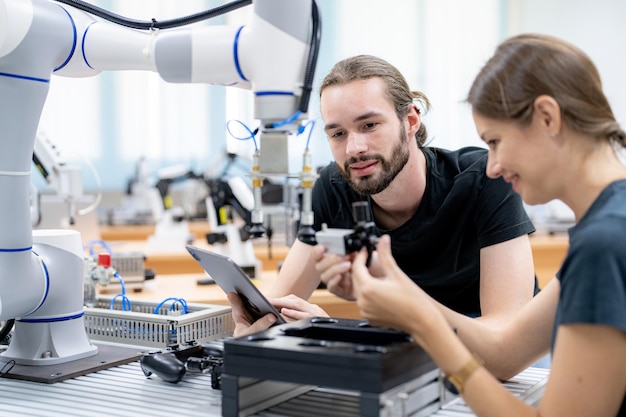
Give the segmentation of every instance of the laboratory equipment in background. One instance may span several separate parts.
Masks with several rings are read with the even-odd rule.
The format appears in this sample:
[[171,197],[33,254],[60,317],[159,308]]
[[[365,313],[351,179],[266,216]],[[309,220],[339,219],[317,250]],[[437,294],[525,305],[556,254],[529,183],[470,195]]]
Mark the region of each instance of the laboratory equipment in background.
[[154,271],[145,269],[146,256],[140,252],[112,253],[108,247],[107,250],[98,252],[92,251],[84,257],[84,305],[88,307],[95,307],[99,295],[110,293],[127,294],[128,291],[135,292],[142,290],[146,280],[154,279],[155,275]]
[[84,305],[88,307],[93,307],[96,305],[98,296],[98,286],[105,287],[112,282],[113,278],[117,276],[117,271],[111,265],[111,253],[101,253],[96,257],[89,257],[85,258],[84,268]]
[[[249,161],[235,153],[227,152],[222,157],[223,167],[219,170],[208,168],[204,173],[204,179],[208,187],[209,196],[213,201],[213,208],[209,203],[199,206],[207,209],[207,216],[212,232],[217,221],[217,227],[231,223],[239,224],[239,238],[234,246],[239,246],[250,239],[255,239],[253,243],[257,245],[267,244],[268,258],[272,258],[272,245],[274,241],[280,241],[287,246],[291,246],[296,236],[298,230],[302,200],[302,188],[291,180],[295,178],[291,176],[264,178],[262,186],[261,201],[264,213],[265,241],[256,238],[249,230],[252,226],[251,215],[254,202],[254,196],[247,180],[248,175],[241,175],[239,171],[248,172],[252,169]],[[225,241],[224,233],[220,231],[218,234],[207,234],[208,243],[212,244],[217,241]],[[233,259],[237,257],[235,250],[231,248],[226,255]],[[232,239],[236,239],[236,234],[231,230]]]
[[153,184],[153,180],[150,176],[146,158],[142,157],[136,162],[134,175],[129,180],[127,184],[125,194],[120,205],[107,211],[107,223],[110,225],[130,225],[155,224],[161,217],[164,210],[159,191]]
[[52,191],[40,190],[33,183],[31,189],[30,209],[32,226],[37,229],[73,229],[80,232],[83,241],[100,238],[98,214],[96,210],[100,201],[100,195],[83,194],[83,175],[82,168],[76,164],[71,164],[58,146],[44,133],[38,132],[35,140],[32,158],[33,164]]
[[[201,219],[205,217],[206,210],[203,207],[205,198],[208,192],[208,188],[201,174],[197,174],[185,164],[176,164],[159,169],[157,175],[158,180],[156,182],[155,187],[158,191],[163,209],[168,210],[179,206],[183,215],[187,220]],[[173,191],[177,192],[179,199],[174,198]]]
[[[39,171],[48,184],[55,190],[57,195],[63,202],[66,206],[68,225],[73,225],[75,221],[75,217],[77,213],[76,204],[77,200],[83,195],[82,174],[80,166],[68,164],[58,148],[52,142],[48,137],[41,133],[38,133],[35,139],[32,160]],[[37,211],[34,221],[35,226],[41,219],[43,213]]]
[[[252,226],[252,212],[254,208],[254,194],[247,178],[251,168],[249,161],[233,153],[226,152],[211,163],[203,173],[196,173],[186,164],[176,164],[159,169],[151,186],[144,157],[139,160],[135,174],[129,182],[128,193],[123,205],[110,210],[108,218],[110,224],[155,224],[155,233],[149,237],[148,248],[150,252],[179,251],[194,238],[189,229],[189,222],[208,222],[210,232],[206,234],[206,241],[215,247],[216,252],[230,257],[252,277],[258,276],[261,266],[254,252],[254,237],[249,230]],[[280,239],[289,247],[296,234],[299,209],[298,191],[295,186],[285,184],[266,178],[263,183],[262,194],[262,206],[267,215],[264,222],[266,242],[271,259],[272,240]],[[158,210],[144,208],[158,204]]]
[[56,229],[69,229],[78,231],[81,236],[81,241],[85,242],[91,240],[100,239],[100,221],[97,209],[93,208],[98,205],[96,196],[92,195],[86,194],[76,200],[75,205],[78,214],[74,216],[73,223],[70,224],[66,202],[53,193],[42,192],[38,194],[39,201],[39,210],[41,213],[39,223],[32,227],[37,230]]
[[[218,225],[232,222],[240,224],[240,236],[243,241],[251,238],[250,234],[242,228],[251,226],[251,212],[254,207],[254,202],[244,209],[241,204],[231,198],[232,192],[227,182],[229,178],[237,176],[242,178],[251,190],[249,174],[252,168],[249,160],[232,152],[224,152],[208,163],[203,173],[196,173],[186,164],[176,164],[162,168],[154,175],[150,175],[146,158],[142,157],[137,162],[135,172],[126,185],[126,192],[120,205],[107,211],[106,220],[108,225],[157,224],[166,210],[174,209],[172,213],[166,221],[174,224],[183,220],[213,223]],[[301,188],[290,178],[272,178],[263,179],[261,199],[264,217],[268,250],[271,251],[272,240],[281,242],[287,246],[291,246],[298,231],[302,193]],[[212,236],[206,239],[222,242],[222,237]],[[215,223],[213,211],[221,212]],[[208,199],[213,200],[214,207],[209,210]]]
[[[179,206],[184,217],[189,220],[206,218],[206,209],[202,208],[207,192],[207,187],[201,174],[197,174],[185,164],[177,164],[164,167],[158,170],[154,179],[150,176],[147,166],[147,160],[143,157],[137,162],[134,175],[129,179],[124,197],[120,206],[110,209],[107,214],[107,224],[112,225],[145,224],[157,224],[165,211]],[[173,196],[173,190],[177,195],[178,199]]]
[[566,204],[559,200],[553,200],[545,204],[537,205],[532,205],[523,204],[531,220],[535,226],[538,232],[552,234],[567,233],[568,229],[574,226],[575,222],[575,216],[572,210]]
[[[167,83],[205,83],[250,89],[254,92],[254,117],[262,123],[252,139],[255,144],[251,176],[254,204],[251,214],[251,234],[258,236],[264,233],[261,193],[263,178],[273,175],[288,175],[288,138],[298,131],[306,117],[320,42],[320,20],[315,2],[311,0],[261,0],[237,2],[183,19],[138,21],[124,18],[83,2],[72,0],[0,0],[0,125],[3,149],[0,153],[0,193],[5,196],[0,202],[0,321],[16,317],[14,335],[8,349],[0,355],[0,360],[20,365],[47,365],[71,362],[99,354],[99,350],[86,335],[83,302],[83,251],[80,234],[73,230],[33,231],[30,215],[30,169],[37,129],[52,76],[81,77],[94,76],[102,71],[133,70],[157,72]],[[255,6],[250,23],[243,26],[213,25],[168,31],[251,4]],[[310,193],[314,177],[311,173],[309,147],[304,152],[301,176],[304,193],[301,221],[306,227],[313,224]],[[86,365],[85,373],[94,368]]]
[[184,211],[179,207],[174,207],[164,211],[157,223],[155,225],[154,232],[147,237],[146,246],[146,251],[153,253],[174,253],[179,252],[183,253],[185,245],[191,243],[195,239],[195,235],[190,231],[189,222],[185,216]]
[[[213,251],[230,258],[243,269],[246,274],[252,278],[259,277],[261,269],[261,261],[255,256],[250,229],[251,210],[255,207],[252,191],[242,178],[234,176],[225,180],[219,179],[210,181],[210,192],[206,199],[207,219],[210,229],[206,236],[207,242],[213,246]],[[238,213],[238,220],[234,213]]]
[[183,207],[173,205],[170,193],[170,186],[175,183],[193,181],[192,186],[198,183],[196,175],[183,164],[162,168],[158,173],[158,180],[154,188],[158,191],[161,204],[162,210],[159,216],[156,220],[154,233],[148,236],[147,243],[147,250],[151,252],[182,252],[185,245],[190,243],[194,240],[194,236],[190,231],[188,223],[189,219]]

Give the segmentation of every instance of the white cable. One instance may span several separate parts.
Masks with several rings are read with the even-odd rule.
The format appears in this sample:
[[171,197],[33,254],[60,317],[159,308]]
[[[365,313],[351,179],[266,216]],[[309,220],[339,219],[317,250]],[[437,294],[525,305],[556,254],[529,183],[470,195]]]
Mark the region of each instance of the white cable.
[[84,215],[89,213],[97,208],[100,203],[102,199],[102,191],[101,180],[99,175],[97,171],[93,165],[88,159],[81,155],[85,163],[91,170],[94,176],[97,185],[97,189],[96,200],[92,204],[85,208],[77,211],[78,215]]
[[77,215],[84,215],[89,213],[96,209],[99,205],[102,199],[102,190],[101,179],[97,171],[94,166],[89,159],[79,152],[74,151],[72,152],[80,157],[80,158],[89,168],[91,170],[97,185],[97,191],[96,198],[93,203],[86,207],[77,211]]
[[30,171],[26,172],[14,171],[0,171],[0,175],[7,176],[27,176],[31,175],[31,172]]

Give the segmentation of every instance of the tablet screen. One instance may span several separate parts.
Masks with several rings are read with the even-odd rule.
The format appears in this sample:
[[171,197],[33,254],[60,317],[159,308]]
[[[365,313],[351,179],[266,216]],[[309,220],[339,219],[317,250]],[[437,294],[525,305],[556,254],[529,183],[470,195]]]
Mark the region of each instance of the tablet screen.
[[264,296],[244,272],[233,260],[226,256],[187,244],[186,248],[191,255],[203,268],[206,272],[220,287],[225,293],[236,292],[240,297],[245,307],[255,321],[262,317],[268,313],[273,313],[277,318],[276,324],[286,323],[284,319],[271,303]]

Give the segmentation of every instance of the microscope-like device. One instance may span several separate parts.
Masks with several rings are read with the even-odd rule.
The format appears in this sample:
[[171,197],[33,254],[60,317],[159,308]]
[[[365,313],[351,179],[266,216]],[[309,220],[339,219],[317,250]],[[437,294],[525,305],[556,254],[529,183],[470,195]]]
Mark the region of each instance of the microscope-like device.
[[[4,197],[0,202],[0,321],[15,318],[14,336],[7,350],[0,355],[0,361],[29,365],[47,365],[67,362],[96,355],[99,349],[87,337],[84,324],[83,291],[83,249],[79,233],[71,230],[32,230],[30,215],[30,189],[31,161],[40,117],[53,76],[78,77],[94,76],[103,71],[130,70],[157,72],[168,83],[204,83],[251,89],[254,95],[255,118],[261,120],[251,175],[255,204],[251,211],[252,233],[257,236],[263,234],[263,217],[261,205],[261,188],[265,175],[288,175],[287,141],[289,136],[297,132],[306,116],[320,40],[319,18],[314,0],[271,0],[235,1],[214,10],[180,19],[140,22],[124,18],[78,0],[0,0],[0,183],[0,192]],[[251,4],[255,11],[248,25],[241,26],[184,26]],[[314,177],[309,165],[300,174],[305,192],[310,192]],[[303,219],[312,219],[309,205],[303,208]]]
[[[82,173],[79,166],[67,163],[56,146],[46,135],[39,133],[36,137],[32,159],[34,164],[47,183],[55,190],[57,195],[63,202],[66,206],[66,216],[68,220],[68,225],[74,225],[76,216],[78,211],[76,205],[83,194],[82,177]],[[42,215],[39,209],[38,205],[32,205],[35,215],[33,221],[34,226],[38,224]]]
[[315,234],[317,243],[323,245],[329,253],[345,255],[357,252],[363,248],[367,248],[368,254],[367,266],[369,266],[370,259],[375,248],[379,238],[375,224],[372,219],[369,202],[365,201],[357,201],[352,204],[352,213],[355,224],[354,229],[328,228],[324,224],[322,229]]

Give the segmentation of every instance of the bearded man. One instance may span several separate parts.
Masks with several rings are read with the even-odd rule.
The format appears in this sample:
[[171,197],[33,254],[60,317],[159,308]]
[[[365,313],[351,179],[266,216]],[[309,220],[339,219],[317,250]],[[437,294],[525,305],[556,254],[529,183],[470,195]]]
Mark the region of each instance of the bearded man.
[[[390,234],[392,253],[399,267],[437,303],[452,324],[463,314],[496,324],[509,319],[538,292],[528,234],[535,231],[520,198],[502,178],[491,179],[486,176],[487,149],[469,146],[454,151],[426,146],[427,133],[420,117],[431,107],[427,97],[420,92],[412,91],[403,75],[387,61],[374,56],[360,55],[337,62],[320,86],[320,104],[324,127],[335,161],[322,169],[313,189],[312,202],[316,231],[323,227],[354,229],[352,202],[368,201],[377,234]],[[351,256],[327,253],[324,247],[297,241],[291,247],[269,296],[284,317],[293,320],[326,314],[318,307],[305,301],[322,281],[332,293],[349,300],[354,299],[350,274]],[[275,318],[270,314],[253,324],[235,294],[229,294],[238,336],[269,328]],[[370,268],[376,268],[376,256]]]

